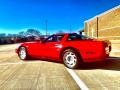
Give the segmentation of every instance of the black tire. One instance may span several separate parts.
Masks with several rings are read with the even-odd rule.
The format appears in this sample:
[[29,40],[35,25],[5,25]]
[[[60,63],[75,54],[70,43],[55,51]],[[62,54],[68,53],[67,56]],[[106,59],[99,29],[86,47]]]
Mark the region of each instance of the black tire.
[[27,60],[28,59],[28,55],[27,50],[25,47],[20,47],[18,53],[19,58],[22,60]]
[[73,69],[78,68],[78,67],[81,63],[80,56],[79,55],[75,50],[71,49],[68,49],[64,51],[62,55],[62,59],[65,66],[71,69]]

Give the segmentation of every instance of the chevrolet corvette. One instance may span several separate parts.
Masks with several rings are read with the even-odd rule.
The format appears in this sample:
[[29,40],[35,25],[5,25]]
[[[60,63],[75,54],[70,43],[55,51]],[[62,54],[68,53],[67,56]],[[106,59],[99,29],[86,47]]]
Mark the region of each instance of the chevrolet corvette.
[[32,58],[47,59],[55,61],[62,61],[66,67],[73,69],[78,67],[79,66],[84,62],[89,62],[104,61],[105,59],[105,58],[109,57],[109,56],[111,49],[111,45],[110,41],[104,40],[92,39],[76,33],[66,33],[62,34],[54,34],[43,40],[31,42],[27,42],[23,43],[16,49],[16,53],[17,53],[21,60],[26,60]]

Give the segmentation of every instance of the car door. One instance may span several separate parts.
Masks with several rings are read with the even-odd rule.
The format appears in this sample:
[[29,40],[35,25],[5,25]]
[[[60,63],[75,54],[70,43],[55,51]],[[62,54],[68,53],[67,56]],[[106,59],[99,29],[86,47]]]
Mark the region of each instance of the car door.
[[[44,55],[46,58],[53,59],[58,59],[59,55],[59,52],[61,48],[61,40],[60,42],[57,38],[57,35],[52,35],[51,37],[47,39],[47,40],[44,44],[44,48],[43,46],[44,50],[43,53],[44,51]],[[62,37],[62,36],[61,35],[61,37]]]
[[32,56],[37,58],[38,57],[43,57],[44,55],[44,44],[43,44],[40,42],[35,42],[37,43],[32,43],[29,48],[29,54]]
[[48,58],[53,59],[57,59],[59,57],[59,53],[60,49],[59,46],[61,45],[60,42],[49,42],[47,43],[46,43],[45,47],[44,51],[45,49],[45,57]]

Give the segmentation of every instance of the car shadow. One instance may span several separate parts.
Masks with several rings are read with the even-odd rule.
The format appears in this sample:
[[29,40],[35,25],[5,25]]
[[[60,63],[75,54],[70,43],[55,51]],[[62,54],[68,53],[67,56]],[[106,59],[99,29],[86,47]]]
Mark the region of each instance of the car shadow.
[[[74,70],[90,70],[99,69],[112,70],[120,71],[120,57],[111,57],[105,60],[103,61],[105,62],[96,62],[88,63],[84,63],[81,65],[79,65],[81,66],[76,69]],[[42,61],[55,63],[62,64],[64,63],[62,61],[58,61],[46,59],[42,59],[34,58],[29,58],[31,59],[24,61],[27,62],[31,61],[29,62],[33,61],[31,62],[38,61]]]
[[120,71],[120,57],[111,57],[105,60],[103,61],[105,62],[101,62],[87,63],[83,63],[85,64],[80,67],[76,69],[79,69],[86,70],[99,69],[112,70]]

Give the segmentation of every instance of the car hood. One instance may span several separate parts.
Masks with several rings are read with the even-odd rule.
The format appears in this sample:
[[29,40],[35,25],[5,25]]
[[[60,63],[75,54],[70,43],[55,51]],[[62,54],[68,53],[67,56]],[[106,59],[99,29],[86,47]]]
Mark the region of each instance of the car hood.
[[32,42],[25,42],[21,44],[21,45],[25,46],[23,45],[27,46],[25,45],[29,46],[27,45],[39,44],[37,43],[41,44],[40,40],[38,43],[38,41],[34,41]]

